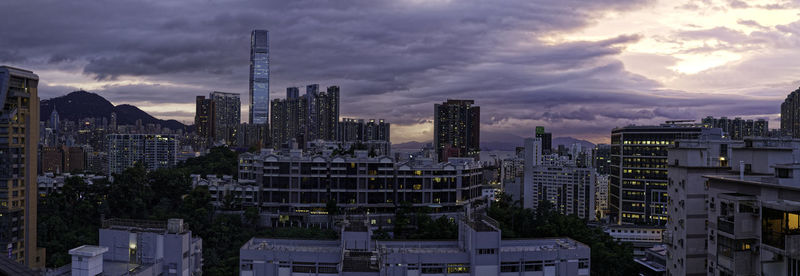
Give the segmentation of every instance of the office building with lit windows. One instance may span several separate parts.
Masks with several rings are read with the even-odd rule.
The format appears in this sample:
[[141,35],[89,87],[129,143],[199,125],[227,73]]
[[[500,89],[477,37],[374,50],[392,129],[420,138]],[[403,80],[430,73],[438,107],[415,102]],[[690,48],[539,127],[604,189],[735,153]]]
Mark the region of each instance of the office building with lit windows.
[[176,135],[154,134],[109,134],[107,137],[108,174],[118,174],[128,168],[133,166],[138,162],[150,171],[156,170],[160,168],[168,168],[173,167],[177,164],[178,146],[178,141]]
[[676,139],[694,139],[705,132],[715,131],[719,132],[719,129],[706,128],[690,121],[671,121],[657,126],[629,126],[613,129],[611,135],[611,159],[609,179],[609,215],[612,222],[657,225],[664,225],[668,219],[667,205],[668,201],[667,184],[667,150]]
[[37,166],[39,127],[39,119],[38,76],[31,71],[0,65],[0,247],[4,248],[3,257],[26,265],[31,268],[43,268],[45,263],[45,248],[37,248]]
[[269,67],[270,62],[269,51],[269,32],[266,30],[252,30],[251,35],[250,64],[249,91],[249,124],[254,125],[264,125],[269,123],[269,110],[270,106],[269,89],[270,72]]
[[239,270],[241,276],[261,276],[322,275],[369,276],[388,275],[397,276],[420,275],[478,275],[482,276],[541,275],[563,276],[590,275],[590,247],[569,238],[526,239],[504,240],[497,222],[488,217],[476,215],[468,219],[462,216],[458,218],[459,235],[457,240],[427,241],[392,241],[374,240],[369,226],[359,221],[348,222],[342,227],[339,240],[297,240],[253,238],[241,247],[239,256],[240,266]]

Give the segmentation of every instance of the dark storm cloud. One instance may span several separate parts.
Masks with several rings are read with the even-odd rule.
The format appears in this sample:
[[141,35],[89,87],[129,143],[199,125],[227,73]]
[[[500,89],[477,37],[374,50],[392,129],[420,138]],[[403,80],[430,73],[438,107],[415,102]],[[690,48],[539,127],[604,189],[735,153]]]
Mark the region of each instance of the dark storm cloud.
[[[633,34],[592,42],[547,43],[543,37],[588,26],[605,11],[637,9],[649,5],[650,1],[626,0],[572,1],[377,1],[367,0],[345,1],[52,1],[3,1],[0,5],[0,16],[12,25],[0,31],[0,63],[15,64],[36,70],[72,70],[101,81],[135,77],[163,84],[108,85],[96,91],[116,103],[193,103],[194,97],[215,90],[240,93],[246,110],[250,29],[261,28],[270,30],[271,88],[273,97],[282,97],[286,87],[318,83],[322,86],[337,85],[342,87],[342,116],[385,119],[398,124],[417,124],[431,119],[434,103],[451,98],[471,98],[482,107],[482,119],[487,125],[487,131],[506,131],[525,137],[536,123],[547,124],[554,132],[572,135],[606,133],[613,127],[635,122],[643,123],[705,115],[765,114],[759,110],[775,104],[767,100],[734,98],[664,90],[658,82],[628,72],[615,57],[624,47],[642,38]],[[187,112],[166,110],[157,115],[192,117]],[[44,86],[42,90],[48,93],[69,88]],[[713,30],[714,35],[735,37],[735,33]],[[745,99],[748,106],[739,105]]]

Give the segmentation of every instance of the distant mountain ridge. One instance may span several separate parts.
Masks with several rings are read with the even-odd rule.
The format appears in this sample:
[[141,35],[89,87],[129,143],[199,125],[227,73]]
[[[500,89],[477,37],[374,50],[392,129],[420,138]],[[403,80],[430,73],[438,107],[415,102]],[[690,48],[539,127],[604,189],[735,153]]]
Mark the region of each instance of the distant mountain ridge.
[[42,100],[40,104],[40,121],[48,121],[51,113],[55,107],[61,120],[65,120],[78,121],[84,118],[110,118],[112,112],[117,113],[117,125],[135,125],[137,120],[141,120],[143,124],[159,124],[164,127],[174,130],[187,128],[187,126],[175,120],[164,120],[158,119],[152,116],[133,105],[123,104],[115,106],[110,102],[98,94],[81,90],[75,91],[63,96]]

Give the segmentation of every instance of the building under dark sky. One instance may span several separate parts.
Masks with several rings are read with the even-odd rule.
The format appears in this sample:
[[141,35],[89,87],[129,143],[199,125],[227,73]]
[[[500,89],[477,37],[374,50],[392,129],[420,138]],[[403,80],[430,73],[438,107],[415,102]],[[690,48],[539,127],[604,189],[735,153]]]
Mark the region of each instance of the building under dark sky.
[[704,131],[721,130],[707,128],[697,124],[677,121],[655,126],[630,126],[613,129],[611,133],[611,159],[609,181],[609,215],[612,221],[618,223],[632,223],[642,225],[664,225],[668,218],[666,207],[668,202],[667,151],[675,139],[696,139]]
[[265,30],[253,30],[251,34],[250,68],[249,89],[249,124],[267,124],[269,121],[269,107],[270,103],[269,94],[269,82],[270,78],[269,61],[269,33]]
[[789,94],[781,105],[781,115],[780,119],[781,125],[781,131],[783,135],[787,135],[796,138],[800,138],[800,89],[797,89]]
[[474,100],[448,100],[441,104],[435,104],[434,109],[434,145],[440,162],[446,161],[450,157],[470,157],[479,158],[480,148],[480,107],[474,105]]
[[0,231],[0,247],[8,249],[4,257],[27,265],[32,268],[43,268],[45,264],[44,248],[37,248],[37,158],[39,130],[39,108],[38,87],[39,77],[30,71],[4,66],[0,66],[0,131],[0,157],[0,195]]

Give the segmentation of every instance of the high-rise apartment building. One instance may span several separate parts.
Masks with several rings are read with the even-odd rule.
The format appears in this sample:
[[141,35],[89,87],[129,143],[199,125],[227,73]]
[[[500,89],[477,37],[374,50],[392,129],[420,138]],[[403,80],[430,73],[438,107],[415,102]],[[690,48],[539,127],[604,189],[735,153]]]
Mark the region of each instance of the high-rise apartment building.
[[230,93],[214,91],[208,96],[213,102],[212,128],[214,131],[214,142],[224,141],[228,144],[234,144],[236,141],[237,132],[240,122],[241,108],[240,98],[238,93]]
[[198,136],[205,139],[212,138],[214,133],[213,124],[213,117],[214,103],[212,99],[204,96],[196,96],[196,111],[194,125],[195,123],[196,132]]
[[792,92],[787,96],[785,100],[781,105],[781,131],[783,135],[790,136],[794,138],[800,138],[800,87],[798,89]]
[[746,120],[738,117],[731,119],[724,117],[716,118],[709,116],[701,120],[702,124],[707,127],[714,128],[718,128],[722,129],[726,136],[733,140],[742,140],[746,137],[768,137],[770,134],[767,120],[763,119],[754,120],[750,119]]
[[249,124],[267,124],[269,121],[269,109],[270,105],[269,92],[269,81],[270,77],[269,64],[269,33],[265,30],[252,30],[251,35],[250,64],[249,93]]
[[667,189],[667,150],[676,139],[695,139],[703,133],[717,132],[721,134],[721,130],[708,128],[690,121],[672,121],[656,126],[630,126],[613,129],[611,133],[611,172],[609,176],[609,215],[612,222],[657,225],[664,225],[667,220],[667,204],[669,199]]
[[138,162],[143,163],[144,167],[151,171],[161,168],[167,168],[175,166],[177,162],[178,148],[178,141],[176,135],[148,134],[107,134],[108,174],[118,174]]
[[339,128],[337,138],[338,141],[346,142],[355,141],[361,141],[365,140],[364,130],[365,126],[365,122],[363,119],[343,118],[339,124]]
[[340,90],[338,86],[329,86],[325,92],[319,92],[319,85],[314,84],[306,86],[306,95],[298,96],[300,90],[296,87],[287,88],[287,99],[276,99],[272,101],[271,128],[273,146],[277,148],[293,139],[298,145],[303,145],[307,142],[320,139],[330,141],[337,140],[339,113],[339,100]]
[[37,248],[37,166],[39,127],[39,119],[38,76],[31,71],[0,65],[0,248],[7,248],[2,256],[24,264],[32,268],[43,268],[45,263],[44,248]]
[[434,109],[434,143],[439,161],[445,161],[450,157],[468,157],[479,158],[480,148],[480,107],[474,105],[474,100],[453,100],[449,99],[441,104],[435,104]]
[[370,119],[366,124],[364,130],[364,134],[365,140],[369,140],[382,141],[390,142],[390,124],[385,122],[383,118],[376,121],[375,119]]
[[378,141],[383,141],[390,142],[390,123],[386,123],[384,119],[371,119],[367,122],[362,119],[343,118],[338,126],[337,136],[336,140],[342,142],[355,142]]
[[518,197],[513,196],[517,189],[513,189],[512,196],[515,200],[519,200],[524,208],[537,208],[539,202],[537,192],[533,182],[533,178],[534,168],[541,164],[542,154],[542,142],[540,138],[528,138],[524,140],[524,153],[523,176],[521,186],[517,188],[520,192]]

